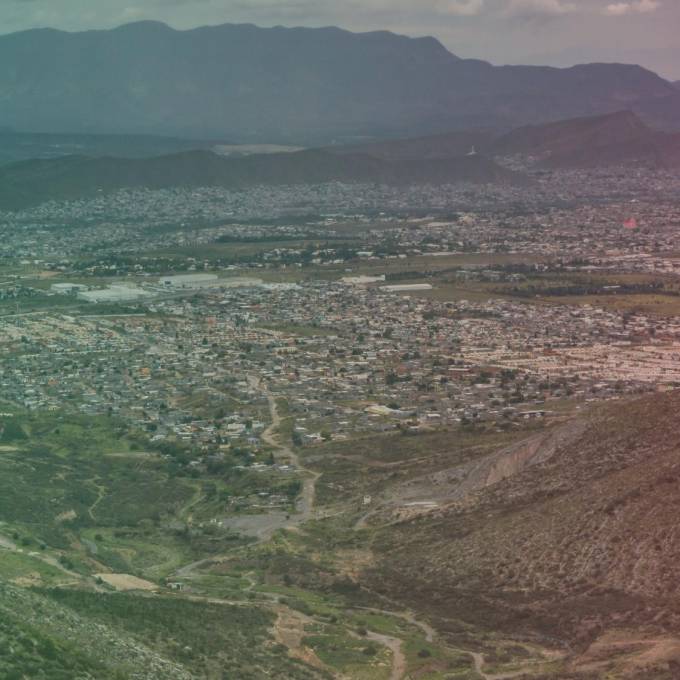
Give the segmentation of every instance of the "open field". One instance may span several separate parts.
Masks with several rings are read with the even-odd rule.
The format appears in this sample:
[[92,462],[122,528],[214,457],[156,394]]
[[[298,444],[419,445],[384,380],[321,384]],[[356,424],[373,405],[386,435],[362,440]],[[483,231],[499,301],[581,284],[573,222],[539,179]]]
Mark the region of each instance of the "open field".
[[[476,303],[483,303],[495,299],[502,299],[534,305],[592,306],[625,314],[630,313],[644,314],[654,317],[671,317],[680,315],[680,290],[674,278],[644,274],[570,275],[549,275],[528,278],[525,282],[511,284],[495,282],[453,281],[449,273],[434,270],[428,277],[408,278],[407,283],[429,283],[434,287],[430,290],[406,291],[404,295],[441,302],[454,302],[464,300]],[[597,290],[593,292],[574,293],[579,288]],[[644,292],[637,292],[636,288],[649,288]],[[391,282],[399,281],[398,276]]]
[[237,262],[253,256],[279,248],[300,249],[310,248],[315,249],[327,247],[351,245],[352,241],[344,239],[320,239],[263,240],[251,241],[233,241],[222,243],[211,243],[203,245],[179,247],[147,252],[145,256],[151,258],[193,258],[207,261],[220,260]]

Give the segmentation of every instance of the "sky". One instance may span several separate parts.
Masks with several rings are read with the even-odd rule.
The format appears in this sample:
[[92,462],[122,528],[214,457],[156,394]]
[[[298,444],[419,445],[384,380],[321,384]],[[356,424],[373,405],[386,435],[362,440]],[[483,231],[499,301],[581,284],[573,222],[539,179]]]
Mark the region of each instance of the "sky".
[[137,20],[150,19],[162,21],[180,30],[210,24],[247,22],[263,26],[320,26],[335,25],[356,31],[385,29],[412,36],[433,35],[457,56],[480,58],[496,63],[540,63],[562,66],[592,61],[617,61],[642,64],[668,78],[680,80],[680,0],[0,0],[0,30],[5,33],[36,27],[50,27],[72,30],[107,28]]

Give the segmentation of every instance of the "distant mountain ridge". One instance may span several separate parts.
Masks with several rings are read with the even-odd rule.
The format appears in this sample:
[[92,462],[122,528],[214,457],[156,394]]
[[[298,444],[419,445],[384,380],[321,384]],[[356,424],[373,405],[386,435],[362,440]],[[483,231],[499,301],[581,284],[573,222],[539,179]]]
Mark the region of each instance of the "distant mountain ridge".
[[237,142],[298,143],[306,146],[340,141],[421,135],[479,126],[508,129],[523,124],[613,112],[625,107],[643,113],[648,122],[670,126],[680,121],[680,95],[671,83],[640,67],[614,64],[589,64],[566,69],[518,66],[496,67],[480,60],[458,59],[433,38],[410,38],[387,32],[356,34],[336,28],[261,28],[251,25],[225,25],[178,31],[158,22],[141,22],[111,30],[74,33],[40,29],[0,36],[0,127],[47,132],[138,133],[204,138],[226,137]]
[[202,148],[144,158],[74,155],[21,161],[0,166],[0,209],[15,210],[33,206],[51,200],[71,200],[128,188],[151,188],[217,186],[234,189],[258,185],[303,185],[337,181],[400,185],[468,183],[525,186],[533,183],[529,175],[507,169],[505,159],[514,156],[524,157],[529,167],[560,169],[633,165],[657,169],[680,169],[680,133],[658,132],[648,127],[631,111],[522,127],[500,135],[488,130],[477,130],[368,144],[227,157]]
[[168,137],[131,135],[93,135],[71,134],[29,133],[15,132],[9,129],[0,129],[0,165],[17,161],[41,158],[55,158],[67,155],[78,155],[97,156],[106,155],[133,158],[141,158],[203,148],[208,149],[215,145],[210,141],[186,140]]
[[680,134],[658,132],[645,125],[639,117],[628,111],[603,116],[577,119],[539,126],[527,126],[513,131],[493,142],[493,156],[517,154],[532,155],[540,164],[554,168],[587,168],[634,164],[641,164],[656,168],[680,168]]
[[474,129],[470,130],[457,131],[429,136],[384,141],[338,147],[329,147],[334,153],[364,153],[388,160],[430,159],[445,158],[465,155],[476,150],[486,150],[490,148],[492,142],[498,137],[498,133],[492,129]]
[[509,132],[493,143],[494,151],[498,154],[508,154],[526,152],[541,154],[552,154],[571,151],[575,146],[586,144],[598,146],[628,142],[632,138],[646,137],[652,132],[636,115],[627,111],[602,116],[574,119],[539,125],[525,126]]
[[77,199],[126,188],[161,188],[218,186],[235,189],[258,185],[290,185],[323,183],[335,181],[389,184],[449,184],[460,183],[526,185],[531,182],[526,176],[501,167],[489,159],[481,156],[443,159],[416,159],[394,162],[373,157],[367,154],[337,154],[322,150],[248,156],[241,158],[226,158],[208,151],[199,150],[145,159],[69,156],[59,158],[24,161],[0,167],[0,209],[13,210],[34,206],[47,201]]
[[680,134],[660,132],[649,127],[632,111],[620,111],[611,114],[565,120],[552,123],[523,126],[500,135],[488,130],[479,130],[353,146],[348,149],[352,152],[364,152],[384,159],[401,160],[420,158],[440,158],[475,150],[491,158],[519,155],[529,157],[536,165],[555,168],[589,168],[631,164],[642,164],[657,168],[680,168]]

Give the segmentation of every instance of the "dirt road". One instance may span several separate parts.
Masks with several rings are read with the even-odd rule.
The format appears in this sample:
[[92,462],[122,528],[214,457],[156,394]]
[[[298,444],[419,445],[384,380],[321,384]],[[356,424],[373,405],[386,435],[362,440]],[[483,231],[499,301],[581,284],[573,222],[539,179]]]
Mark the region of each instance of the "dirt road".
[[320,475],[304,468],[301,464],[298,454],[288,445],[280,442],[276,432],[283,419],[279,414],[276,399],[267,388],[259,384],[258,389],[263,390],[267,398],[270,412],[271,424],[262,434],[263,441],[275,450],[275,459],[285,459],[300,472],[304,474],[303,487],[297,503],[297,509],[298,515],[293,522],[294,525],[306,521],[311,518],[315,501],[316,483]]
[[406,658],[402,650],[402,640],[389,636],[369,631],[366,636],[369,639],[376,642],[388,648],[392,653],[392,669],[389,680],[402,680],[407,670],[407,663]]
[[530,663],[525,666],[514,671],[491,674],[485,672],[484,667],[486,663],[483,654],[475,652],[467,652],[473,658],[475,671],[484,680],[511,680],[531,674],[535,673],[537,667],[536,663]]
[[358,611],[366,611],[390,617],[401,619],[423,631],[427,642],[432,643],[437,635],[437,632],[428,624],[417,619],[413,611],[405,611],[401,612],[371,607],[364,607],[356,606],[348,608]]
[[[267,399],[270,412],[271,423],[262,434],[263,441],[274,449],[274,456],[277,461],[289,463],[303,478],[302,489],[296,505],[296,512],[292,514],[277,512],[241,516],[224,520],[223,525],[254,537],[259,544],[268,541],[277,530],[293,528],[311,519],[313,515],[316,495],[316,483],[321,475],[303,467],[297,453],[288,445],[279,441],[277,431],[283,419],[279,413],[275,396],[256,378],[249,376],[248,381],[250,386],[263,392]],[[183,566],[175,572],[174,578],[190,578],[195,571],[206,565],[224,560],[227,556],[221,557],[208,557]]]
[[[61,563],[58,559],[47,553],[25,550],[21,548],[13,541],[4,536],[0,536],[0,549],[16,553],[23,554],[29,557],[40,561],[58,570],[72,578],[76,583],[83,580],[83,575],[69,569]],[[94,583],[94,579],[87,579]],[[99,585],[94,588],[100,590]]]
[[[459,653],[467,654],[473,659],[475,671],[483,680],[511,680],[536,670],[536,663],[530,664],[518,670],[494,674],[490,674],[484,671],[486,662],[482,653],[446,646],[452,651]],[[411,611],[402,612],[369,607],[353,607],[351,609],[371,612],[401,619],[420,629],[425,634],[426,642],[433,643],[438,637],[436,630],[427,623],[416,618],[415,613]],[[389,638],[390,644],[386,640],[380,639],[369,634],[370,638],[388,646],[394,653],[394,667],[400,667],[398,659],[403,657],[401,650],[401,640],[394,638]],[[390,680],[403,677],[407,667],[405,659],[401,675],[394,675],[394,670]],[[399,647],[399,652],[395,652],[395,642]]]

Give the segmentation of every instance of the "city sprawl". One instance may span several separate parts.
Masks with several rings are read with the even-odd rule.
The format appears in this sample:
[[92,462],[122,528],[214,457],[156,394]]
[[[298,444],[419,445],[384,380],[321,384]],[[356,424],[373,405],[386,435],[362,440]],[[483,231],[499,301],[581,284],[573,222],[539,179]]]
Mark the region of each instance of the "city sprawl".
[[[261,382],[290,402],[300,441],[313,442],[394,428],[410,431],[478,420],[509,428],[518,418],[539,417],[582,401],[679,383],[680,321],[671,311],[680,290],[676,277],[680,259],[677,229],[680,213],[669,199],[677,182],[661,173],[622,200],[602,200],[626,180],[624,172],[572,175],[560,184],[563,202],[556,209],[547,179],[515,197],[510,210],[506,190],[443,187],[398,192],[387,188],[337,185],[230,192],[216,190],[128,193],[75,204],[53,205],[4,218],[2,302],[4,315],[0,338],[3,398],[28,409],[65,409],[86,414],[115,414],[159,439],[177,437],[189,440],[206,456],[223,440],[243,439],[257,446],[257,430],[238,428],[254,416],[250,407],[214,420],[187,404],[193,394],[218,402],[237,395],[253,405],[262,399]],[[636,229],[622,226],[633,215]],[[666,313],[654,315],[653,301]]]
[[[537,572],[514,570],[516,545],[503,543],[516,525],[495,533],[498,551],[468,529],[498,489],[509,489],[510,499],[535,491],[538,502],[571,488],[581,469],[576,463],[554,480],[515,488],[513,480],[562,458],[553,453],[581,439],[595,413],[665,396],[680,384],[680,181],[665,171],[617,168],[587,171],[533,171],[528,187],[466,185],[403,187],[344,183],[242,189],[127,190],[0,215],[0,468],[0,564],[14,576],[0,594],[48,636],[67,634],[90,640],[92,657],[130,670],[130,679],[225,677],[223,667],[238,668],[238,678],[405,677],[394,670],[410,668],[415,677],[491,678],[483,668],[549,670],[568,666],[572,631],[559,615],[538,634],[504,634],[476,614],[488,593],[476,574],[484,563],[506,593],[524,592]],[[123,642],[113,618],[92,637],[87,616],[102,616],[98,602],[119,606],[124,625],[156,626],[161,636],[180,627],[195,647]],[[420,595],[438,580],[426,571],[434,566],[461,588],[438,611],[439,593]],[[586,466],[594,474],[625,459],[618,443]],[[448,549],[450,535],[471,543],[434,565],[427,551]],[[584,566],[544,588],[584,587]],[[608,518],[637,491],[601,508]],[[548,551],[530,546],[527,552],[538,565]],[[634,418],[615,427],[626,442]]]

